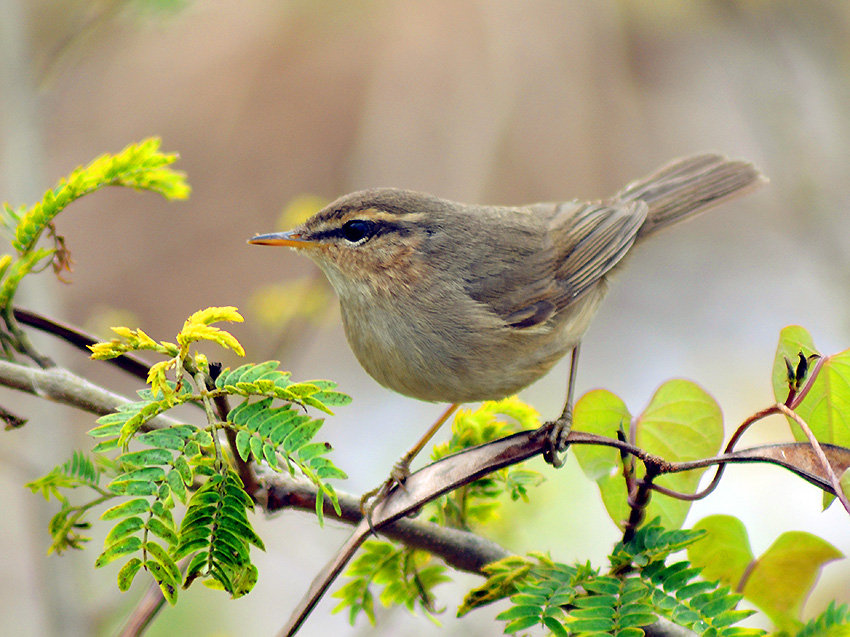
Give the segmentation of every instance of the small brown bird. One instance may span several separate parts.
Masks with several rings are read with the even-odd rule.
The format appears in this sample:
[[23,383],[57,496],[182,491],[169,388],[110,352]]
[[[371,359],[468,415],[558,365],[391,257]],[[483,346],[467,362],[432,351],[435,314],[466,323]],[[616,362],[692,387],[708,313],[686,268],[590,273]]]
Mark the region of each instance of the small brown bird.
[[631,183],[609,200],[594,202],[573,201],[510,207],[460,204],[421,193],[395,189],[366,190],[341,197],[291,231],[255,236],[249,243],[295,247],[316,262],[339,294],[345,334],[360,364],[380,384],[399,393],[422,400],[457,404],[503,398],[520,390],[542,377],[560,358],[577,347],[607,289],[607,276],[620,264],[630,248],[661,229],[716,204],[748,192],[767,181],[753,165],[710,153],[673,161],[646,178]]

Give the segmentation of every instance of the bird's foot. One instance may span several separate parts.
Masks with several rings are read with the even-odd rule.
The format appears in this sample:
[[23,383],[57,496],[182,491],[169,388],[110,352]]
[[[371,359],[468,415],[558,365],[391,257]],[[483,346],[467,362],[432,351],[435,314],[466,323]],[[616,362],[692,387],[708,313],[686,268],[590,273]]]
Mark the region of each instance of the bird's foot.
[[567,439],[572,427],[572,410],[567,407],[558,419],[553,422],[547,436],[546,446],[543,453],[544,460],[555,468],[559,468],[563,466],[567,456],[559,457],[558,454],[566,451],[568,447]]
[[389,477],[382,485],[363,494],[360,501],[360,508],[361,512],[366,518],[369,524],[370,529],[373,534],[377,535],[376,531],[372,523],[372,514],[376,506],[383,502],[396,487],[404,489],[404,484],[410,473],[409,460],[404,458],[393,466]]

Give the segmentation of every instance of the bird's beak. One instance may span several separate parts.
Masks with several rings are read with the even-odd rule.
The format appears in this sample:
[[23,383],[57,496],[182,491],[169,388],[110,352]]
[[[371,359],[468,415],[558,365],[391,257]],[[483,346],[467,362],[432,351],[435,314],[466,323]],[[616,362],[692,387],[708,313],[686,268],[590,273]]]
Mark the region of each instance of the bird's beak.
[[248,241],[249,244],[258,245],[287,246],[285,247],[300,248],[315,246],[319,243],[302,238],[300,233],[293,231],[285,231],[287,232],[274,233],[255,236]]

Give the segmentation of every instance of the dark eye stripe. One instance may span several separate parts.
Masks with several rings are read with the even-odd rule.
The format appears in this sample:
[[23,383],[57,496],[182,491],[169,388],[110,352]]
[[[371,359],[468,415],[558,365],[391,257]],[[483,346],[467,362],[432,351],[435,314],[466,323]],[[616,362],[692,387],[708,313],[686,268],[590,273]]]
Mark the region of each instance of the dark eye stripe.
[[349,243],[360,243],[373,237],[390,233],[396,233],[400,235],[405,235],[409,233],[409,229],[401,225],[382,220],[376,221],[365,219],[351,219],[340,227],[322,231],[316,234],[316,239],[324,239],[337,238],[342,239]]

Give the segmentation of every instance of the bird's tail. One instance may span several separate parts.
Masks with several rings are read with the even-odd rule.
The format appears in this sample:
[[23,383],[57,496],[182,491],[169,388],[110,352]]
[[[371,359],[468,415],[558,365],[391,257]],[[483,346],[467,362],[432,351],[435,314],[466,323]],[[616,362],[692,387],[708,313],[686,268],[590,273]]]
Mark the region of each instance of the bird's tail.
[[754,165],[744,161],[733,161],[716,154],[703,154],[673,161],[647,177],[630,183],[614,198],[620,202],[643,201],[649,208],[646,220],[638,232],[637,238],[642,238],[705,209],[754,190],[769,181]]

